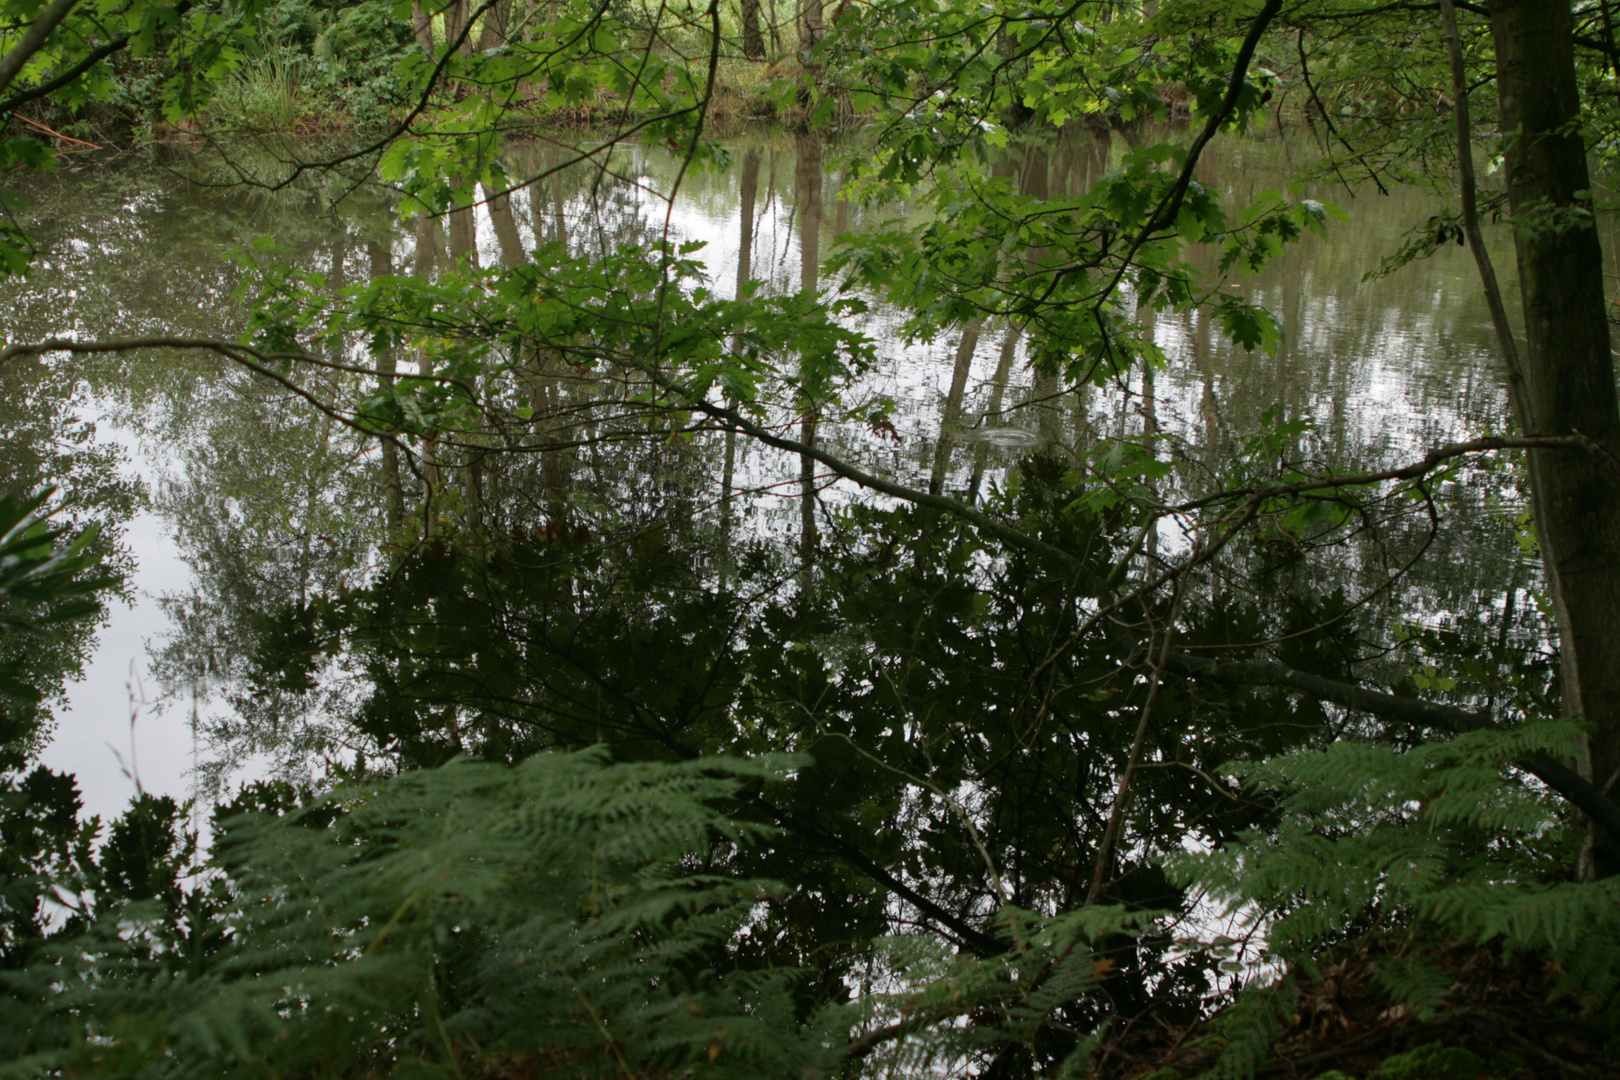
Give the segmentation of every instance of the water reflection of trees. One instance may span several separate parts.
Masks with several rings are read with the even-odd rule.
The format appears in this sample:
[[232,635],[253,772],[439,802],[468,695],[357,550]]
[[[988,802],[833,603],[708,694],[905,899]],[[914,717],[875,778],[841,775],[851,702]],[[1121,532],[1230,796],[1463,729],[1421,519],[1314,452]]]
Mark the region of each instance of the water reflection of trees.
[[[34,358],[20,358],[7,363],[0,379],[0,492],[27,496],[50,486],[56,489],[57,522],[76,532],[95,525],[100,533],[91,550],[122,584],[119,590],[126,598],[134,557],[123,541],[123,526],[145,502],[144,486],[125,473],[126,450],[117,443],[98,437],[91,396],[83,392],[73,367]],[[31,684],[45,696],[39,703],[0,696],[0,757],[7,761],[36,754],[50,737],[53,716],[66,704],[64,689],[69,681],[80,676],[93,651],[97,627],[106,621],[77,620],[58,627],[49,637],[38,638],[17,634],[0,635],[0,665],[21,664]]]
[[[1152,863],[1170,837],[1225,838],[1267,812],[1210,778],[1219,763],[1353,730],[1362,719],[1278,692],[1167,682],[1157,700],[1142,781],[1112,853],[1105,846],[1114,782],[1146,694],[1142,657],[1087,629],[1092,598],[1068,578],[929,510],[892,510],[827,481],[812,462],[650,403],[656,389],[640,369],[593,362],[580,342],[507,342],[478,380],[445,390],[446,422],[378,446],[252,377],[203,365],[143,375],[126,365],[99,377],[165,404],[141,421],[177,446],[178,472],[159,500],[196,575],[194,589],[168,600],[173,626],[158,663],[171,686],[211,689],[225,705],[206,721],[219,772],[261,752],[289,770],[336,751],[417,766],[469,751],[499,757],[607,741],[624,757],[801,751],[816,759],[792,789],[754,792],[740,809],[787,830],[746,872],[823,882],[785,902],[758,931],[761,953],[827,940],[826,925],[882,924],[901,896],[917,918],[971,941],[996,895],[977,844],[994,851],[1013,902],[1061,909],[1101,888],[1132,904],[1181,904]],[[1413,444],[1476,428],[1500,409],[1494,393],[1453,395],[1435,379],[1487,383],[1476,357],[1477,321],[1443,264],[1411,269],[1443,303],[1412,306],[1408,281],[1349,279],[1404,227],[1409,201],[1369,228],[1291,250],[1243,288],[1276,306],[1291,337],[1274,358],[1233,352],[1199,313],[1124,311],[1153,327],[1169,363],[1156,373],[1070,389],[1052,371],[1027,372],[1019,323],[990,317],[955,327],[945,340],[901,343],[899,316],[879,306],[862,320],[888,358],[852,392],[895,399],[881,424],[774,398],[769,422],[844,459],[990,509],[1083,556],[1094,572],[1149,573],[1195,540],[1133,517],[1128,503],[1061,513],[1098,490],[1092,455],[1126,438],[1167,467],[1150,494],[1167,505],[1207,495],[1247,451],[1233,439],[1267,409],[1317,418],[1267,453],[1265,468],[1350,469],[1391,462]],[[1501,479],[1464,471],[1436,501],[1374,501],[1345,527],[1263,527],[1187,577],[1182,595],[1149,604],[1135,632],[1174,623],[1185,651],[1270,658],[1315,672],[1402,688],[1423,651],[1484,647],[1524,657],[1542,638],[1533,605],[1521,601],[1490,637],[1462,621],[1531,586],[1530,570],[1513,559],[1512,510],[1492,504]],[[523,269],[562,251],[592,258],[659,239],[665,221],[649,191],[668,190],[676,165],[652,149],[615,152],[606,170],[585,161],[455,214],[394,225],[375,210],[312,224],[291,206],[254,208],[331,290],[374,283],[405,267],[450,288],[456,267]],[[779,293],[828,287],[817,271],[834,235],[893,211],[844,203],[827,189],[828,148],[801,138],[742,144],[736,170],[687,177],[677,238],[709,240],[711,288],[731,296],[754,276]],[[1079,196],[1115,163],[1123,142],[1082,134],[1055,145],[1019,145],[996,169],[1030,198]],[[423,373],[425,351],[403,344],[370,354],[357,338],[334,351],[376,365],[372,376],[315,369],[290,376],[301,389],[343,410]],[[1123,951],[1117,994],[1194,1000],[1205,983],[1148,941]],[[1260,184],[1281,147],[1259,145],[1231,175],[1209,164],[1200,179],[1211,186]],[[476,297],[412,332],[475,341]],[[169,302],[217,305],[236,283],[227,272],[185,281]],[[538,145],[519,151],[513,174],[545,174],[557,158]],[[835,984],[854,957],[794,954]],[[85,326],[123,327],[115,299],[82,310]],[[1389,652],[1412,621],[1454,631]],[[1385,378],[1420,350],[1441,376]],[[133,252],[167,216],[119,227]],[[219,206],[220,232],[250,224]]]

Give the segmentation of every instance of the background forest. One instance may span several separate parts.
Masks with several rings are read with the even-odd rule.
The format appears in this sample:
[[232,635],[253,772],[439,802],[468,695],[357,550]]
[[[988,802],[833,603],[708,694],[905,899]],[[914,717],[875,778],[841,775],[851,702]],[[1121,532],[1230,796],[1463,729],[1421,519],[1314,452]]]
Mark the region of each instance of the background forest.
[[[306,4],[296,0],[0,0],[5,345],[0,346],[0,1029],[4,1076],[505,1077],[1576,1077],[1620,1074],[1620,436],[1605,255],[1620,116],[1620,57],[1608,0],[1093,0],[1012,2],[520,0]],[[1243,355],[1309,357],[1313,298],[1267,284],[1297,251],[1362,229],[1375,199],[1411,215],[1397,235],[1325,264],[1348,281],[1391,284],[1466,247],[1469,273],[1435,295],[1428,337],[1478,340],[1479,407],[1365,454],[1339,385],[1294,395],[1275,371],[1243,410],[1216,395]],[[119,531],[151,500],[180,521],[197,586],[171,598],[155,673],[194,694],[195,801],[142,791],[115,821],[85,816],[73,776],[38,764],[107,607],[128,596],[137,559]],[[73,403],[83,385],[159,434],[207,429],[182,462],[191,483],[144,491]],[[297,224],[241,243],[233,212],[298,205]],[[740,237],[709,235],[701,215],[734,183]],[[931,363],[943,391],[923,409],[907,380]],[[755,263],[756,233],[782,224],[791,242]],[[78,264],[104,266],[106,288],[63,285]],[[198,200],[156,232],[167,190]]]

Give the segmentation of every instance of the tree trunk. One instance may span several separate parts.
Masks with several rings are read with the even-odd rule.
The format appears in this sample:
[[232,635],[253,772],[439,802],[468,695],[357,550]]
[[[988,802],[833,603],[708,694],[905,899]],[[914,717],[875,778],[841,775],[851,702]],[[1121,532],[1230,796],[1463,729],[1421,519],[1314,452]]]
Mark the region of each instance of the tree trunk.
[[[1585,194],[1590,188],[1584,145],[1576,128],[1579,106],[1573,51],[1573,21],[1568,0],[1491,0],[1502,130],[1508,135],[1505,160],[1509,201],[1514,217],[1525,329],[1524,371],[1535,434],[1564,435],[1579,431],[1608,449],[1620,449],[1620,419],[1604,293],[1602,253]],[[1613,793],[1620,775],[1620,487],[1599,455],[1546,451],[1537,464],[1544,561],[1559,625],[1565,712],[1593,727],[1582,769],[1604,792]],[[1588,859],[1583,875],[1617,869],[1613,837],[1595,865]]]
[[742,48],[744,56],[751,60],[763,60],[766,56],[766,49],[760,21],[760,0],[740,0],[742,29]]
[[[404,519],[404,500],[398,448],[394,441],[386,439],[380,443],[386,503],[385,520],[390,528],[400,528]],[[391,247],[386,241],[370,240],[368,244],[370,278],[389,276],[394,272]],[[381,390],[392,390],[395,380],[397,360],[394,350],[390,347],[375,357]]]
[[452,265],[458,266],[465,260],[468,266],[475,269],[480,266],[476,238],[476,223],[473,209],[470,205],[449,211],[448,216],[449,226],[448,230],[451,261]]
[[[740,172],[740,224],[739,253],[735,291],[736,298],[741,299],[746,285],[752,279],[752,251],[754,244],[754,217],[757,195],[760,154],[757,149],[749,149],[744,155]],[[721,590],[726,588],[731,566],[731,544],[735,517],[734,494],[737,436],[735,429],[729,428],[725,432],[719,567],[718,571]],[[728,406],[734,405],[735,401],[727,397]],[[740,341],[733,346],[740,351]]]
[[413,0],[412,9],[412,21],[417,42],[431,59],[437,56],[431,17],[420,0]]
[[512,206],[510,193],[490,198],[487,205],[492,226],[500,249],[502,265],[509,267],[518,267],[528,261]]
[[505,45],[508,40],[508,30],[512,0],[497,0],[497,2],[485,11],[478,43],[478,51],[483,52]]
[[823,0],[800,0],[799,15],[799,48],[808,67],[808,55],[813,46],[823,38]]
[[740,299],[743,287],[752,276],[752,250],[754,243],[754,218],[757,195],[760,155],[756,148],[745,151],[740,170],[740,231],[736,294]]
[[[800,224],[800,289],[814,294],[819,286],[819,236],[821,225],[823,165],[819,138],[812,134],[800,134],[796,140],[795,194],[798,204]],[[802,454],[800,463],[801,507],[801,555],[803,566],[804,593],[809,594],[817,536],[815,513],[815,461],[807,454]],[[801,420],[800,441],[807,446],[815,447],[819,423],[819,404],[810,402]]]
[[935,450],[935,455],[928,490],[933,495],[942,494],[951,455],[961,424],[961,412],[967,384],[983,324],[983,317],[975,316],[966,323],[959,341]]
[[[445,32],[445,45],[447,50],[453,48],[457,40],[468,27],[471,9],[469,0],[453,0],[444,10]],[[471,34],[468,34],[466,40],[462,41],[460,48],[463,53],[471,54],[472,48]]]

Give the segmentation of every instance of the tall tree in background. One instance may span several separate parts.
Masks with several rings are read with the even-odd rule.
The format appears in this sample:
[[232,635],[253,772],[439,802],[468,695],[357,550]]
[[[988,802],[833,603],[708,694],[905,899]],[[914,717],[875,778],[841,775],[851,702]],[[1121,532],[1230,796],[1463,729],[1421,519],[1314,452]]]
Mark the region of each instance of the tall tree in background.
[[763,60],[766,56],[766,48],[760,22],[760,0],[740,0],[740,16],[742,27],[742,48],[744,57],[751,60]]
[[482,52],[505,45],[508,38],[508,30],[512,7],[512,0],[498,0],[485,9],[477,49]]

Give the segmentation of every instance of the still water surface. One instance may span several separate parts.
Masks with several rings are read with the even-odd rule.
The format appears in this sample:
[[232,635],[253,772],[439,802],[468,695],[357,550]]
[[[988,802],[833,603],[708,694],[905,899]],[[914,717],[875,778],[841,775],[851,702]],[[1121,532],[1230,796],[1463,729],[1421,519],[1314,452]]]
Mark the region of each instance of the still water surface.
[[[116,814],[132,792],[131,771],[149,790],[188,794],[193,768],[212,757],[228,779],[291,767],[290,761],[194,739],[194,724],[220,731],[257,706],[234,678],[255,606],[364,577],[385,517],[375,454],[296,402],[210,360],[144,354],[72,361],[57,357],[8,370],[0,387],[0,489],[61,483],[80,520],[112,517],[133,572],[128,603],[114,605],[81,681],[72,685],[45,763],[77,772],[90,812]],[[1507,413],[1487,316],[1467,252],[1452,247],[1376,281],[1362,277],[1438,206],[1428,192],[1355,193],[1323,188],[1312,196],[1340,203],[1350,220],[1292,247],[1261,275],[1227,283],[1281,316],[1287,340],[1274,356],[1234,349],[1200,313],[1157,313],[1153,334],[1171,361],[1145,397],[1142,381],[1062,395],[1024,370],[1018,341],[997,325],[931,342],[902,342],[899,314],[877,302],[858,325],[877,342],[884,363],[859,390],[894,399],[895,439],[832,426],[822,434],[835,451],[914,486],[974,493],[1036,445],[1079,453],[1099,435],[1140,432],[1148,415],[1190,455],[1221,459],[1274,408],[1316,420],[1307,455],[1340,468],[1395,463],[1421,447],[1503,429]],[[165,333],[231,337],[240,331],[239,272],[222,254],[263,235],[339,287],[387,270],[439,265],[465,252],[486,266],[519,260],[539,242],[561,240],[580,253],[656,236],[667,220],[678,239],[702,240],[713,289],[729,293],[741,272],[783,292],[800,288],[842,234],[909,211],[903,203],[867,208],[843,202],[834,153],[800,138],[767,135],[736,144],[730,171],[688,173],[672,209],[666,202],[679,162],[656,147],[621,148],[608,175],[577,167],[431,231],[396,222],[386,197],[364,190],[335,204],[319,185],[273,193],[193,184],[188,160],[118,163],[55,177],[31,194],[45,251],[33,276],[0,291],[7,340]],[[1412,619],[1434,621],[1470,604],[1493,608],[1533,572],[1510,556],[1509,505],[1462,497],[1428,570],[1403,597]],[[581,456],[570,480],[581,514],[627,514],[641,484],[693,505],[712,506],[722,485],[718,448],[676,478],[653,457]],[[1315,150],[1308,133],[1230,145],[1206,156],[1199,178],[1236,204],[1285,185]],[[790,540],[799,520],[792,496],[797,461],[739,443],[732,475],[744,528]],[[1087,136],[1019,150],[1016,165],[1056,191],[1083,192],[1127,148],[1123,139]],[[545,164],[545,151],[529,147],[516,169]],[[957,371],[966,371],[959,405],[946,409]],[[824,500],[855,497],[843,484],[828,486]],[[133,514],[109,513],[122,491]]]

